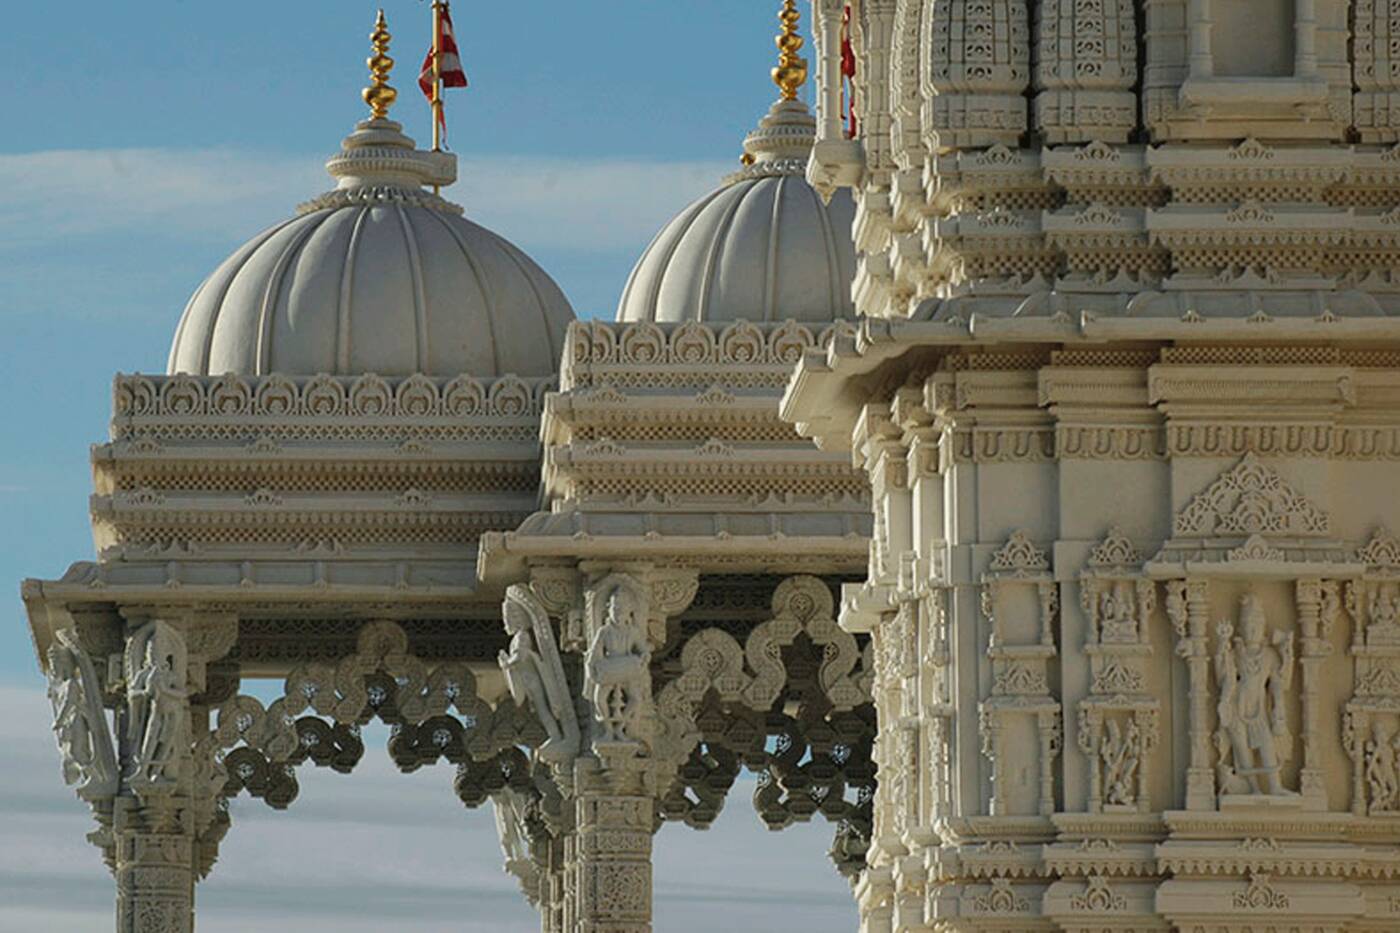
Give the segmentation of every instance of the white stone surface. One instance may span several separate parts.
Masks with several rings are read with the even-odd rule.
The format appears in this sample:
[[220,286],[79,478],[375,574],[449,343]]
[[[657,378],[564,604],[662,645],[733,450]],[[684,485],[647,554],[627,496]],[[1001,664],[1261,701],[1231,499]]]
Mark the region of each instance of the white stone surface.
[[618,321],[782,321],[827,322],[854,314],[850,291],[855,257],[849,234],[855,211],[848,192],[840,192],[826,204],[802,176],[816,126],[805,105],[796,100],[777,102],[745,142],[745,151],[754,162],[727,178],[721,186],[688,206],[661,230],[639,260],[624,289],[617,313]]
[[542,376],[556,371],[565,327],[574,317],[568,301],[549,275],[510,242],[461,216],[460,208],[424,190],[423,184],[450,183],[455,176],[455,155],[417,151],[391,120],[365,121],[347,138],[344,151],[327,164],[339,187],[303,205],[298,215],[257,235],[217,268],[193,295],[175,334],[168,367],[170,373],[266,375],[271,373],[407,375],[411,373]]

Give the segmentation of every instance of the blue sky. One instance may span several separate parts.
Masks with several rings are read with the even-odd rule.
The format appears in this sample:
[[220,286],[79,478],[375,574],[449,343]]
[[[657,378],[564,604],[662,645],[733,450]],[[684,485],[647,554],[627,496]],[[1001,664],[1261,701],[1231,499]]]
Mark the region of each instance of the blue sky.
[[[0,688],[5,699],[3,772],[12,792],[0,812],[0,835],[7,839],[0,870],[0,933],[13,929],[89,930],[106,925],[111,881],[83,840],[83,808],[62,788],[17,586],[23,577],[58,577],[71,561],[90,558],[88,444],[104,440],[114,372],[163,372],[171,335],[185,302],[200,280],[238,244],[330,185],[320,166],[364,111],[359,95],[376,4],[353,0],[70,2],[5,4],[6,118],[0,137],[0,397],[8,402],[0,449],[0,583],[12,595],[0,619]],[[581,315],[610,315],[632,263],[662,223],[734,166],[742,138],[776,95],[768,77],[778,0],[546,0],[530,4],[457,1],[452,12],[472,88],[449,93],[450,142],[461,160],[459,184],[446,192],[474,218],[517,242],[557,278]],[[450,794],[450,773],[391,776],[381,757],[352,778],[316,774],[291,812],[273,816],[240,801],[223,859],[203,891],[202,931],[256,928],[295,901],[299,929],[463,930],[459,897],[469,896],[482,929],[528,929],[532,925],[500,871],[489,812],[465,815]],[[740,790],[721,824],[709,835],[669,826],[658,840],[658,929],[756,929],[778,924],[820,931],[853,928],[849,896],[826,860],[827,826],[765,834]],[[392,113],[420,141],[428,135],[428,111],[413,83],[429,38],[429,8],[420,0],[386,0],[401,100]],[[389,789],[410,786],[398,824],[342,818],[354,810],[384,806]],[[65,891],[63,911],[51,907],[57,890]]]

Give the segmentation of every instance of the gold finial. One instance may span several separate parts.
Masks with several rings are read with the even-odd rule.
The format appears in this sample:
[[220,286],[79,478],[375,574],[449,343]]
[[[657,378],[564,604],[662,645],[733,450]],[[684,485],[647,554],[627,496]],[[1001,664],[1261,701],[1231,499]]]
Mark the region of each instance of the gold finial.
[[771,70],[772,80],[781,89],[782,100],[795,100],[799,88],[805,83],[808,73],[808,62],[797,54],[805,42],[796,29],[800,16],[795,0],[784,0],[783,8],[778,17],[783,30],[774,40],[780,54],[778,66]]
[[383,10],[380,8],[374,30],[370,35],[374,53],[367,61],[371,76],[371,86],[364,88],[362,94],[365,103],[369,105],[374,119],[386,119],[389,109],[396,100],[397,91],[387,83],[389,74],[395,61],[387,54],[391,38]]

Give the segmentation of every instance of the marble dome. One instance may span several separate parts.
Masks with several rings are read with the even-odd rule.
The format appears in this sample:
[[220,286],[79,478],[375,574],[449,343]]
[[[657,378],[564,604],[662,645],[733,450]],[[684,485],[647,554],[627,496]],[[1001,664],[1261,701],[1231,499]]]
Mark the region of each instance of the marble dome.
[[338,187],[300,207],[296,216],[257,235],[221,264],[195,292],[178,323],[167,371],[194,374],[407,374],[495,376],[543,376],[556,372],[566,328],[575,316],[567,299],[549,275],[512,243],[462,216],[462,209],[424,187],[450,185],[456,178],[455,155],[417,150],[395,121],[379,117],[361,122],[326,166]]
[[838,190],[827,204],[804,178],[806,162],[815,139],[816,123],[806,105],[797,99],[779,99],[744,142],[744,168],[726,178],[721,186],[692,203],[662,229],[638,261],[623,291],[616,318],[621,321],[771,321],[792,319],[813,322],[855,316],[851,287],[856,265],[851,231],[855,210],[849,190]]

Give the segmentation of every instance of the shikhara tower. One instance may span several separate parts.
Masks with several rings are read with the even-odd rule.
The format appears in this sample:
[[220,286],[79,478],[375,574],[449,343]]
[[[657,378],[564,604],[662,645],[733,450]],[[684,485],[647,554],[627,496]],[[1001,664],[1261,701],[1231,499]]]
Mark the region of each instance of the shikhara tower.
[[[804,356],[782,402],[782,415],[826,451],[849,451],[871,480],[876,521],[867,581],[844,591],[842,629],[873,637],[878,779],[871,850],[856,889],[865,930],[1288,933],[1400,929],[1400,800],[1395,789],[1400,729],[1400,547],[1388,529],[1400,524],[1400,237],[1400,79],[1397,10],[1362,0],[1064,0],[816,0],[820,130],[808,176],[820,190],[850,189],[856,198],[856,332]],[[858,135],[849,136],[841,107],[852,101]]]
[[[190,931],[195,881],[211,869],[234,794],[295,806],[297,766],[352,768],[364,752],[358,726],[376,718],[397,727],[388,752],[405,771],[448,760],[464,804],[494,803],[507,864],[551,933],[649,931],[652,834],[664,819],[708,826],[742,768],[758,773],[757,813],[772,828],[821,816],[835,826],[834,863],[852,883],[864,932],[1329,933],[1400,930],[1400,540],[1400,285],[1400,17],[1369,0],[852,0],[815,0],[818,117],[797,99],[807,71],[792,0],[781,11],[777,101],[746,140],[740,169],[660,231],[626,284],[615,323],[578,321],[540,267],[429,189],[452,183],[455,157],[419,150],[388,117],[388,30],[375,28],[371,112],[327,165],[338,185],[236,252],[197,291],[177,329],[168,376],[118,376],[111,441],[94,449],[96,559],[23,589],[36,646],[49,679],[65,779],[94,811],[98,844],[116,877],[119,931]],[[255,677],[283,685],[269,707],[241,690]]]

